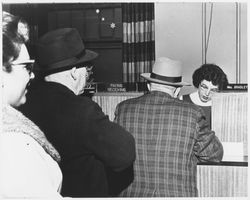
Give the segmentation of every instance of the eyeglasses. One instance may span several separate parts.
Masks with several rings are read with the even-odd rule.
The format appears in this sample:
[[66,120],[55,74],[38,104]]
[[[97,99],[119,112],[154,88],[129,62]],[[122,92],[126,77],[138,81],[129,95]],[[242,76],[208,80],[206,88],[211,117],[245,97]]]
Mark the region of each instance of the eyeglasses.
[[35,63],[27,63],[23,62],[25,63],[13,63],[12,66],[24,65],[23,66],[23,68],[25,68],[30,76],[31,76],[32,72],[33,72],[34,64]]
[[200,86],[201,90],[205,91],[205,92],[209,91],[211,95],[212,94],[220,92],[219,91],[219,89],[217,88],[213,88],[209,89],[207,85],[201,83]]
[[87,66],[86,69],[86,73],[87,71],[86,76],[87,80],[90,76],[91,75],[93,74],[93,70],[92,72],[93,66],[89,66],[91,67]]

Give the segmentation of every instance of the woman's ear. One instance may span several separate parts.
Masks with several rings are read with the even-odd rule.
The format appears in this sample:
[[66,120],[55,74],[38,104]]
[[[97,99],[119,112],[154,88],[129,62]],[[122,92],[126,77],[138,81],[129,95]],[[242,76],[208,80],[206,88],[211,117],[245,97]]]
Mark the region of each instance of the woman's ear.
[[75,80],[77,79],[77,72],[76,67],[74,67],[70,70],[70,74],[74,81]]

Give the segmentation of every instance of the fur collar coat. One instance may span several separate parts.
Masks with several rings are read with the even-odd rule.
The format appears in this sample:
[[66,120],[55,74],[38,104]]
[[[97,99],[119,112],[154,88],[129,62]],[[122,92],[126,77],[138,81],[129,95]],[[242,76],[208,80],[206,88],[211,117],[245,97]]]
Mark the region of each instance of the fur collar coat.
[[31,137],[39,143],[43,148],[55,161],[60,162],[60,156],[58,152],[46,138],[43,132],[30,120],[26,117],[20,112],[14,108],[8,105],[3,105],[2,111],[3,117],[2,124],[3,122],[3,128],[2,133],[9,134],[16,134],[21,132],[21,133],[29,135]]

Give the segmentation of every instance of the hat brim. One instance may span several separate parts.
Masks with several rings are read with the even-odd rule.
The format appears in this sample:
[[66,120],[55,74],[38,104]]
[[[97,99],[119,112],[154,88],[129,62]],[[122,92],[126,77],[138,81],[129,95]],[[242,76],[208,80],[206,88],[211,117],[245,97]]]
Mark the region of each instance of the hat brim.
[[86,48],[85,53],[82,57],[73,59],[74,60],[63,60],[59,62],[47,65],[48,66],[40,66],[38,62],[35,69],[35,70],[41,72],[46,72],[46,73],[50,72],[59,71],[63,71],[68,69],[72,67],[73,66],[80,67],[78,66],[82,63],[89,62],[95,59],[98,55],[96,52],[89,50],[87,50]]
[[142,76],[142,77],[151,82],[162,84],[167,85],[182,86],[191,86],[191,84],[186,82],[176,82],[176,83],[164,81],[158,79],[152,78],[150,77],[151,73],[144,73],[140,75]]

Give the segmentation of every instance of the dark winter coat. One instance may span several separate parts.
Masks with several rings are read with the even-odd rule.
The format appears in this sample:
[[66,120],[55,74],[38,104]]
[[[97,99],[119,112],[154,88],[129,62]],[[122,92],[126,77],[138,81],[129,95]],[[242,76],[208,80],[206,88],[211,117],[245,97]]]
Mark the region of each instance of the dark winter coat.
[[108,196],[108,183],[106,169],[110,169],[116,171],[122,170],[132,165],[135,158],[135,144],[133,136],[128,132],[117,124],[110,121],[97,104],[88,97],[76,96],[73,92],[63,85],[53,82],[43,82],[34,83],[27,96],[27,102],[20,109],[24,114],[38,125],[44,132],[49,140],[56,148],[59,152],[62,158],[61,167],[63,174],[63,178],[62,195],[74,197],[103,197]]

